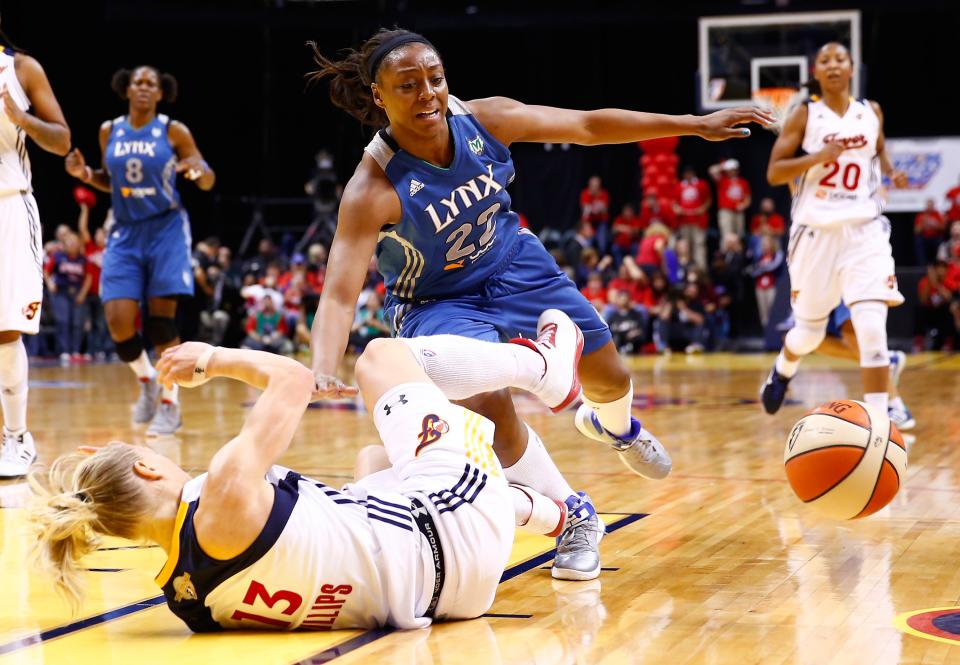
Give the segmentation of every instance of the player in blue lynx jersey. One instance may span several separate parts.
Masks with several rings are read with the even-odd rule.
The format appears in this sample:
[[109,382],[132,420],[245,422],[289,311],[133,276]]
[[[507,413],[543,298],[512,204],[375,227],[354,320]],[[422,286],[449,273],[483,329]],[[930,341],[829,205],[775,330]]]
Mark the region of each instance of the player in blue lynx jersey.
[[68,173],[112,196],[112,207],[116,223],[109,234],[102,270],[101,290],[108,327],[120,358],[132,368],[141,384],[141,394],[133,413],[136,423],[149,423],[147,435],[171,435],[181,424],[177,387],[162,390],[135,326],[141,298],[147,298],[149,316],[143,328],[159,354],[167,347],[180,343],[174,320],[178,296],[194,294],[190,224],[186,210],[182,207],[176,181],[179,173],[205,191],[213,187],[216,175],[203,159],[187,126],[156,111],[160,101],[174,102],[178,88],[174,78],[146,65],[132,70],[120,70],[113,76],[112,89],[129,104],[127,115],[103,122],[99,134],[104,167],[96,170],[88,166],[77,148],[65,160]]
[[[604,322],[533,235],[520,229],[507,190],[515,172],[508,146],[517,141],[594,144],[624,143],[671,135],[695,135],[717,140],[750,135],[740,124],[771,121],[767,115],[754,109],[730,109],[704,117],[655,115],[615,109],[585,112],[527,105],[502,97],[462,102],[448,93],[441,56],[423,36],[401,30],[382,30],[341,61],[331,61],[314,49],[319,68],[313,79],[329,77],[332,102],[377,131],[343,195],[323,293],[313,327],[313,365],[320,397],[344,396],[354,392],[334,377],[344,352],[369,257],[375,252],[388,289],[386,307],[397,335],[408,338],[449,333],[421,350],[425,366],[437,362],[445,343],[462,347],[475,343],[523,337],[548,340],[557,323],[537,318],[545,307],[568,313],[583,332],[584,342],[579,367],[585,400],[575,419],[583,434],[612,446],[631,470],[651,478],[664,478],[672,464],[661,444],[631,416],[632,384]],[[517,417],[508,390],[490,391],[514,366],[472,362],[430,372],[445,393],[496,423],[495,447],[508,478],[560,501],[577,497],[550,459],[537,435]],[[597,544],[604,530],[597,519],[576,525],[561,535],[552,575],[566,579],[590,579],[600,572]],[[555,407],[558,411],[578,397],[575,393]]]

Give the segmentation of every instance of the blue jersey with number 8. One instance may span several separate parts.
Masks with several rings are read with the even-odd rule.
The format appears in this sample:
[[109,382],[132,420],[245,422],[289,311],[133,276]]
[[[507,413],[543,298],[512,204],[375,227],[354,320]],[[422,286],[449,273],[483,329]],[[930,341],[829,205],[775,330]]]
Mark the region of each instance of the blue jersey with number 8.
[[385,130],[379,131],[366,149],[376,160],[392,183],[401,202],[402,214],[398,222],[381,230],[377,250],[378,269],[384,277],[390,300],[411,303],[477,292],[486,280],[499,271],[517,242],[518,216],[511,209],[511,201],[506,189],[516,175],[509,150],[488,133],[461,101],[450,95],[447,118],[454,147],[454,159],[447,169],[426,162],[402,150]]
[[143,127],[135,129],[126,116],[114,119],[105,152],[105,164],[111,178],[113,213],[118,222],[134,222],[156,217],[180,207],[180,199],[176,186],[176,169],[177,157],[168,137],[169,117],[160,113]]

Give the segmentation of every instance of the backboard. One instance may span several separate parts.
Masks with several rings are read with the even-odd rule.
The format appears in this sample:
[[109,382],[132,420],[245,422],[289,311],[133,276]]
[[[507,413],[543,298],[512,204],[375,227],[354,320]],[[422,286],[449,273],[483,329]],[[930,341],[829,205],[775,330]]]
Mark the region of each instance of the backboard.
[[697,73],[697,98],[701,112],[741,105],[751,105],[754,93],[761,88],[798,88],[809,79],[816,51],[826,42],[837,41],[848,47],[854,63],[852,89],[854,96],[860,96],[862,77],[860,11],[826,11],[813,12],[713,17],[700,17],[699,22],[699,69]]

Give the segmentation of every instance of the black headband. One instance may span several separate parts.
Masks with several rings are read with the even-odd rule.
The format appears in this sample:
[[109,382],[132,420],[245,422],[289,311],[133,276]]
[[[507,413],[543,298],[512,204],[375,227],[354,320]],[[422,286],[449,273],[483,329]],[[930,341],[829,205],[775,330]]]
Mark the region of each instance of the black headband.
[[386,55],[401,46],[410,43],[424,43],[436,52],[436,49],[426,38],[416,33],[408,32],[404,32],[389,38],[379,45],[372,53],[367,62],[367,72],[371,83],[374,79],[380,64]]

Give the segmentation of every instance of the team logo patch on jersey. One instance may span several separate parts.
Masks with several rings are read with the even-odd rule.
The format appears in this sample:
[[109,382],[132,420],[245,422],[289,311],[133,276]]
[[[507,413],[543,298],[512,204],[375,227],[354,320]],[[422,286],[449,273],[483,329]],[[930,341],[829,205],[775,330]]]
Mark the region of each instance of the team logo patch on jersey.
[[418,456],[422,449],[440,440],[443,434],[449,431],[449,426],[447,422],[441,419],[435,414],[429,414],[423,418],[422,426],[422,430],[418,437],[419,444],[416,449],[415,456]]
[[409,196],[413,196],[421,190],[424,186],[424,184],[420,182],[413,178],[410,182]]
[[22,308],[21,312],[24,317],[28,320],[33,320],[37,314],[40,308],[41,302],[37,301],[36,302],[32,302]]
[[477,135],[475,138],[468,141],[468,145],[472,152],[478,156],[482,154],[484,150],[484,143],[481,136]]
[[155,187],[120,187],[121,195],[125,198],[143,198],[156,195],[157,191]]
[[156,127],[151,130],[152,137],[159,138],[161,135],[161,129]]
[[173,580],[173,587],[175,591],[175,601],[180,602],[184,600],[198,600],[197,592],[188,572],[186,572]]

